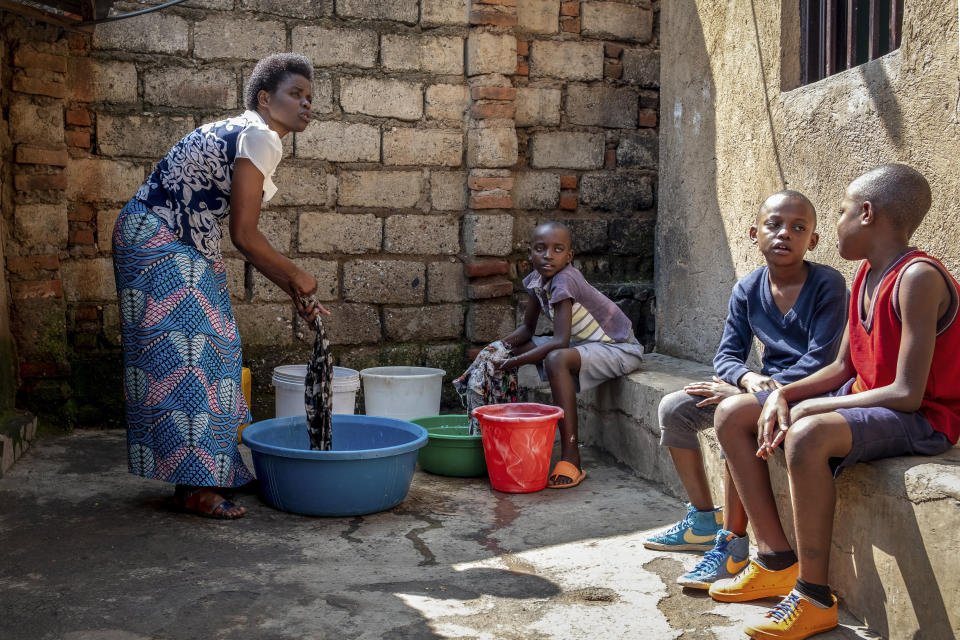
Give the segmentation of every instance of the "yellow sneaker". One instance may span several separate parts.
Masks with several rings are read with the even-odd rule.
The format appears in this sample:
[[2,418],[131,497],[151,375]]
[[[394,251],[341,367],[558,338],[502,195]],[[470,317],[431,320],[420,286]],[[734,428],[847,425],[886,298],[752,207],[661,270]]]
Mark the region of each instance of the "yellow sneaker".
[[752,558],[748,565],[733,578],[719,580],[710,586],[709,593],[713,599],[725,602],[740,602],[754,600],[774,596],[785,596],[793,590],[798,576],[799,564],[795,563],[788,568],[778,571],[771,571],[764,568]]
[[832,595],[833,601],[832,607],[825,609],[819,607],[799,594],[793,591],[762,617],[748,623],[745,629],[746,634],[752,638],[786,640],[801,640],[825,631],[832,629],[838,625],[838,610],[836,597]]

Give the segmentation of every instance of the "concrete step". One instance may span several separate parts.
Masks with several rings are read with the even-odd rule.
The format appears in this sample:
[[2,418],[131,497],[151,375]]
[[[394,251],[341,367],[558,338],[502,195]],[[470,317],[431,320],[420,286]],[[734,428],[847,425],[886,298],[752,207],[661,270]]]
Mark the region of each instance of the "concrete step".
[[[960,448],[956,448],[937,457],[902,457],[859,464],[845,471],[837,482],[837,499],[829,582],[848,610],[886,638],[960,638],[960,557],[955,546],[960,528]],[[647,354],[640,370],[579,395],[581,442],[602,448],[632,468],[639,476],[661,484],[668,494],[686,498],[666,448],[660,447],[657,408],[662,397],[692,381],[709,379],[713,372],[710,366],[657,354]],[[722,504],[723,463],[713,430],[701,434],[701,445],[716,504]],[[793,541],[791,505],[782,451],[771,463],[771,477],[787,536]],[[530,390],[531,399],[550,402],[549,387]],[[533,384],[529,376],[522,381]]]
[[36,434],[37,422],[35,416],[27,412],[15,411],[0,413],[0,479],[6,473],[26,450]]

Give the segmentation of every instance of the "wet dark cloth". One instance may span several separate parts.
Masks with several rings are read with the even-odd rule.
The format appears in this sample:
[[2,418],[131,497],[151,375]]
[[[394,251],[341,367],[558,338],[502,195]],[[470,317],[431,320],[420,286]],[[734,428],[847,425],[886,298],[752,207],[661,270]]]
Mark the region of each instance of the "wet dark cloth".
[[511,357],[511,351],[499,340],[485,347],[462,375],[452,382],[470,416],[470,435],[476,435],[480,433],[478,420],[472,416],[473,409],[485,405],[517,402],[518,380],[516,370],[502,371],[496,368],[497,364]]
[[313,322],[316,332],[313,353],[308,363],[305,381],[305,405],[307,417],[307,426],[311,449],[315,450],[328,451],[332,449],[332,390],[333,362],[329,344],[319,313]]

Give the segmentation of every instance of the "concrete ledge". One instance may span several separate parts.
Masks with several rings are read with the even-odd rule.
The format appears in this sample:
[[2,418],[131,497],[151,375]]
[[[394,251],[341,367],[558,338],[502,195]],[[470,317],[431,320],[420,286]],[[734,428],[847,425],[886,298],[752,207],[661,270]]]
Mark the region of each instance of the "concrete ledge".
[[26,450],[36,434],[37,420],[31,413],[16,411],[0,414],[0,479]]
[[[956,447],[942,456],[897,458],[861,464],[846,470],[837,483],[837,501],[831,561],[830,583],[851,613],[886,638],[960,638],[960,558],[956,546],[960,529],[960,448]],[[663,485],[667,492],[681,498],[685,496],[666,449],[660,447],[657,408],[661,397],[691,381],[710,378],[711,367],[658,354],[647,354],[641,370],[580,395],[580,441],[606,450],[642,477]],[[722,466],[715,434],[711,430],[700,436],[704,457],[716,504],[722,504]],[[791,507],[782,452],[770,465],[774,488],[787,534],[793,540]],[[549,387],[531,390],[532,398],[550,402]]]

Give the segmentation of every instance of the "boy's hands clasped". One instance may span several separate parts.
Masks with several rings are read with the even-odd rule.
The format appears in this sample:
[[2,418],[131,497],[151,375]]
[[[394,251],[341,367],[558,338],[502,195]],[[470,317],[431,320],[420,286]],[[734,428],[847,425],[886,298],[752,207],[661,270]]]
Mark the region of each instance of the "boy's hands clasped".
[[768,390],[772,391],[784,386],[772,378],[752,371],[744,374],[740,379],[739,383],[747,392],[754,393],[761,391]]

